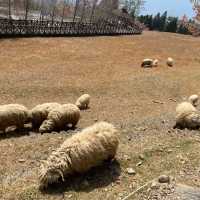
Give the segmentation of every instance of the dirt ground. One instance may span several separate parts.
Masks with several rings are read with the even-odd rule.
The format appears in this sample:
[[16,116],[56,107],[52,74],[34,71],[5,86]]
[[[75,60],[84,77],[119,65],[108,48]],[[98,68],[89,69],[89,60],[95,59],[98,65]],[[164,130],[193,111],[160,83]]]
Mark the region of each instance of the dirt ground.
[[[72,103],[83,93],[88,93],[93,97],[89,110],[83,112],[77,130],[58,133],[54,133],[41,135],[33,132],[16,133],[12,131],[6,135],[0,135],[0,200],[46,200],[79,199],[107,200],[122,199],[142,185],[162,174],[173,176],[180,183],[200,187],[200,131],[178,130],[173,130],[175,110],[177,104],[192,94],[200,94],[199,88],[200,78],[200,38],[167,33],[145,32],[141,35],[112,37],[54,38],[38,38],[10,39],[0,40],[0,104],[17,103],[25,104],[29,108],[41,103],[47,102]],[[102,166],[91,170],[87,174],[70,177],[64,184],[59,184],[42,193],[38,189],[38,172],[41,160],[46,159],[65,139],[81,129],[102,120],[113,123],[120,131],[120,145],[116,160],[112,163],[106,163]],[[159,59],[159,67],[151,69],[142,69],[140,66],[143,59],[148,57]],[[165,65],[168,56],[175,58],[175,66],[171,68]],[[126,173],[126,168],[132,168],[136,171],[136,175],[130,175]],[[129,199],[147,199],[143,193],[134,196]]]

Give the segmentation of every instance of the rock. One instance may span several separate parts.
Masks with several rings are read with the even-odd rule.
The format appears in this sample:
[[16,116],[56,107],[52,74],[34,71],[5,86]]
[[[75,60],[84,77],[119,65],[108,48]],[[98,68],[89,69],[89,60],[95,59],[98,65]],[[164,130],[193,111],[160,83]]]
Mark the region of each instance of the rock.
[[130,161],[131,160],[130,156],[126,155],[124,155],[124,159],[127,161]]
[[94,119],[94,122],[98,122],[98,119]]
[[167,153],[172,153],[173,151],[174,150],[171,149],[167,150]]
[[145,156],[142,154],[140,154],[139,157],[140,160],[145,160]]
[[18,162],[23,163],[27,161],[24,159],[19,159]]
[[136,171],[132,168],[127,168],[126,171],[129,175],[135,175],[136,173]]
[[159,183],[170,183],[170,177],[166,175],[161,175],[158,179]]
[[151,189],[159,189],[160,187],[159,183],[155,181],[153,181],[151,185]]
[[144,163],[141,161],[136,164],[137,167],[142,165]]

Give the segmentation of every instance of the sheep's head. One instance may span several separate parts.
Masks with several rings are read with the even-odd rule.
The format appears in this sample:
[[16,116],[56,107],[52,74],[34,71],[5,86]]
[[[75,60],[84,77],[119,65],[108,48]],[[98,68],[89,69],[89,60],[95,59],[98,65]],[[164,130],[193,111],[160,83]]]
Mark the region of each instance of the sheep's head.
[[76,105],[80,110],[82,106],[80,102],[80,101],[77,101],[75,105]]
[[44,189],[48,187],[49,185],[53,183],[56,183],[60,180],[58,179],[62,179],[63,182],[64,180],[64,176],[62,172],[59,168],[51,168],[47,166],[45,166],[45,164],[41,166],[41,168],[39,178],[40,189]]
[[42,133],[49,132],[53,131],[54,126],[54,122],[51,120],[46,120],[44,121],[43,122],[41,126],[40,125],[39,132]]
[[189,101],[193,106],[197,107],[198,106],[199,96],[197,95],[193,95],[189,97]]

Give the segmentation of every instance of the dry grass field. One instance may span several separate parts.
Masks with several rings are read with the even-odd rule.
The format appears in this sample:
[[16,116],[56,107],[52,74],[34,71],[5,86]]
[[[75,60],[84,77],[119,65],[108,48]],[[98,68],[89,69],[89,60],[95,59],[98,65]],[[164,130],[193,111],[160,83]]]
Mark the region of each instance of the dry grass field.
[[[89,93],[92,97],[90,109],[82,112],[81,120],[76,130],[41,135],[33,132],[16,133],[12,132],[0,136],[0,200],[53,200],[70,199],[85,200],[89,199],[98,200],[108,200],[121,199],[140,186],[162,174],[166,174],[175,177],[178,183],[186,184],[192,186],[200,186],[200,131],[178,130],[173,130],[175,110],[176,105],[190,95],[196,93],[200,95],[200,38],[167,33],[145,32],[141,35],[135,36],[107,37],[63,38],[38,38],[10,39],[0,40],[0,104],[17,103],[25,104],[29,108],[44,102],[57,102],[62,103],[73,102],[83,93]],[[37,175],[41,160],[45,159],[69,136],[101,119],[113,123],[120,131],[120,144],[116,161],[91,170],[87,174],[71,177],[63,184],[55,186],[42,193],[38,189]],[[145,69],[140,68],[141,61],[147,57],[160,59],[159,68]],[[176,63],[173,68],[167,67],[165,63],[168,56],[175,58]],[[131,198],[138,200],[147,199],[144,192]],[[137,175],[129,175],[126,171],[129,167],[135,169]]]

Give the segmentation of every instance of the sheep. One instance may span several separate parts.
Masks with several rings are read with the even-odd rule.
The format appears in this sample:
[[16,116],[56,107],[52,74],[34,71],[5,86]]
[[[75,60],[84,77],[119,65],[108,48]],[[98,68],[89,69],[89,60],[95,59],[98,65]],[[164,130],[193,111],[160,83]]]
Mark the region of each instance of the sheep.
[[113,125],[106,122],[99,122],[89,127],[74,135],[70,138],[65,141],[56,151],[52,153],[48,159],[42,163],[39,173],[39,181],[40,189],[47,188],[49,184],[56,183],[61,179],[63,181],[70,175],[77,173],[82,173],[86,172],[92,168],[102,164],[105,160],[113,160],[116,154],[119,142],[118,137],[118,132]]
[[24,128],[24,124],[28,122],[29,118],[29,114],[28,110],[25,106],[18,104],[9,104],[5,105],[0,105],[0,130],[4,132],[5,132],[6,128],[10,127],[11,126],[16,126],[19,130]]
[[175,128],[179,128],[183,129],[185,128],[192,129],[196,129],[200,127],[200,116],[198,111],[197,110],[191,103],[187,102],[185,102],[178,104],[178,106],[176,108],[176,123],[174,127]]
[[50,111],[57,108],[61,106],[59,103],[58,103],[52,102],[54,103],[46,103],[38,105],[31,110],[30,112],[30,116],[33,128],[39,128],[43,121],[46,120],[48,115]]
[[87,109],[89,105],[90,101],[90,95],[89,94],[85,94],[83,95],[77,99],[76,103],[75,103],[78,108],[79,106],[79,109],[84,110],[82,109]]
[[155,60],[151,59],[144,59],[142,63],[141,67],[148,68],[157,67],[158,65],[158,61],[156,58]]
[[188,99],[188,100],[193,106],[197,107],[198,106],[199,96],[195,94],[196,95],[191,95]]
[[144,59],[141,65],[141,67],[148,68],[154,67],[153,66],[153,59],[149,59],[147,58],[148,59]]
[[167,60],[167,64],[169,67],[173,67],[174,63],[174,62],[173,58],[169,57]]
[[74,128],[78,122],[80,118],[80,111],[78,107],[76,105],[72,104],[63,104],[63,105],[49,112],[49,113],[46,120],[44,121],[43,122],[40,127],[39,130],[40,133],[50,132],[57,129],[61,130],[62,129],[66,128],[67,125],[72,125],[72,128]]
[[159,63],[158,59],[155,59],[152,64],[153,67],[157,67],[158,65],[158,61]]

